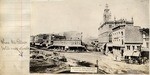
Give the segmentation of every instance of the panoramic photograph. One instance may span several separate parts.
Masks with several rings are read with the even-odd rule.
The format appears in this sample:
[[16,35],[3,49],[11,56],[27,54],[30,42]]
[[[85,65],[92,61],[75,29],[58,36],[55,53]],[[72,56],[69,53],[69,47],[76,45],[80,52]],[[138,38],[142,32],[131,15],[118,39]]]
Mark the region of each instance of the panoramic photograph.
[[58,74],[149,74],[149,0],[51,0],[37,1],[33,0],[31,4],[31,24],[30,47],[30,56],[29,67],[30,73],[35,73]]

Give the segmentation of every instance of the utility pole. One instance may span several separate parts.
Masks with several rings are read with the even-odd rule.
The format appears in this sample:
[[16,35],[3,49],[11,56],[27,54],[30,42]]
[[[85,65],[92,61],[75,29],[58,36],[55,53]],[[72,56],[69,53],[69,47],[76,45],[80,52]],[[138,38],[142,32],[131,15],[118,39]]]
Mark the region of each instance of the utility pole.
[[96,61],[96,66],[97,64],[96,68],[97,66],[97,74],[99,69],[98,64],[98,58]]

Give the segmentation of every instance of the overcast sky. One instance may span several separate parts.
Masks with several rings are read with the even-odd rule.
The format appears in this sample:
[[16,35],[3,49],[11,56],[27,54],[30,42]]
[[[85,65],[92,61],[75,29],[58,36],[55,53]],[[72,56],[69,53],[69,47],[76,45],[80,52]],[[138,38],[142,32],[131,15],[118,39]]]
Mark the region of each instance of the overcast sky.
[[135,26],[148,27],[149,25],[149,4],[148,0],[50,0],[41,2],[43,1],[32,2],[31,7],[31,13],[32,11],[31,18],[31,34],[46,33],[53,33],[68,31],[76,31],[83,32],[83,37],[90,36],[97,37],[98,35],[98,28],[103,20],[103,12],[105,8],[105,5],[108,4],[112,15],[112,18],[116,17],[116,19],[125,18],[129,20],[133,17]]

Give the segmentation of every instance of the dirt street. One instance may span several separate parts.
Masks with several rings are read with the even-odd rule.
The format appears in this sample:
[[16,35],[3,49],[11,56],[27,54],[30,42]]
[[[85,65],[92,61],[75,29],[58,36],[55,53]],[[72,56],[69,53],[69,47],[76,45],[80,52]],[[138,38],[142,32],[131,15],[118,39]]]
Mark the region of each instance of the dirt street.
[[74,59],[82,61],[86,61],[91,63],[96,64],[96,60],[98,60],[98,65],[100,70],[101,69],[107,72],[108,73],[115,74],[113,73],[118,74],[123,74],[121,73],[125,74],[129,74],[127,73],[134,74],[141,74],[145,73],[148,74],[149,72],[149,68],[148,64],[140,64],[142,65],[134,64],[126,64],[125,62],[121,61],[122,62],[114,61],[113,59],[113,55],[109,54],[111,55],[105,56],[107,55],[102,55],[101,53],[97,52],[92,52],[90,53],[60,53],[63,54],[66,58],[73,59]]
[[[148,62],[147,64],[140,64],[142,65],[136,64],[128,64],[123,61],[115,61],[113,60],[113,56],[112,54],[106,55],[108,56],[101,54],[103,53],[97,52],[85,52],[81,53],[69,52],[71,53],[65,52],[59,52],[61,56],[62,55],[65,56],[67,59],[67,63],[68,65],[77,66],[74,62],[79,61],[85,61],[96,65],[96,61],[98,60],[98,65],[99,69],[103,70],[108,73],[113,74],[149,74],[149,66]],[[47,53],[52,53],[52,51],[42,50]]]

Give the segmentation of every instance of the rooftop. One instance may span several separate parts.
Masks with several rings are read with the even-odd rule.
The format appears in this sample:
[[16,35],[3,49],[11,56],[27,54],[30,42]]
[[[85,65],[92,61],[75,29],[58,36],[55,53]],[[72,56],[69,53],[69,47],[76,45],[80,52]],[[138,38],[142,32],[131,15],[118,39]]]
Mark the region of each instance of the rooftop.
[[134,22],[132,21],[128,21],[125,19],[118,19],[120,20],[108,21],[103,23],[98,29],[102,28],[104,25],[109,24],[116,24],[114,25],[119,24],[134,24]]

